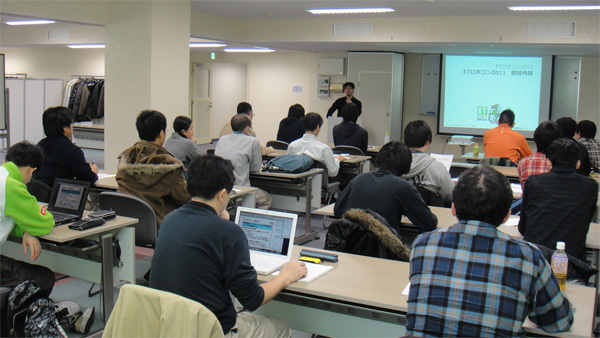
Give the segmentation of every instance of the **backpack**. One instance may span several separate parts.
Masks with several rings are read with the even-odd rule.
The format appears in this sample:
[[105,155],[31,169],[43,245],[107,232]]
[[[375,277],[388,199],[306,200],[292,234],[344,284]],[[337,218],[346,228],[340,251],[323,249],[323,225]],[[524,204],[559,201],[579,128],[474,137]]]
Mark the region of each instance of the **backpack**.
[[52,300],[43,295],[39,287],[35,281],[27,280],[17,285],[10,293],[8,299],[8,326],[10,335],[17,337],[66,337],[65,333],[60,326],[57,320],[55,313],[54,304]]
[[297,155],[285,155],[279,156],[270,160],[265,169],[271,172],[293,173],[297,173],[304,172],[308,170],[312,167],[313,163],[313,159],[307,155],[303,154]]

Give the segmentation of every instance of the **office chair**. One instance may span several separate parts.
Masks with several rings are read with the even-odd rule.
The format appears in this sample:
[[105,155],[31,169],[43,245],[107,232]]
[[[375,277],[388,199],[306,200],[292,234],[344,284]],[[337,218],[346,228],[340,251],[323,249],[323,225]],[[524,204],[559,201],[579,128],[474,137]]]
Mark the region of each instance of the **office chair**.
[[35,179],[33,179],[26,185],[28,191],[31,195],[35,196],[38,202],[42,202],[49,203],[52,191],[52,188],[43,182]]
[[446,207],[446,206],[442,197],[435,193],[423,187],[417,186],[416,187],[416,188],[421,195],[425,203],[429,206],[431,206]]
[[213,313],[200,303],[176,294],[131,284],[127,284],[121,287],[117,301],[104,330],[102,337],[223,337],[224,333],[218,320]]
[[215,153],[215,149],[207,149],[206,152],[207,155],[214,155]]
[[155,212],[150,205],[143,200],[135,196],[127,194],[115,192],[102,192],[99,196],[99,205],[101,210],[114,210],[117,215],[135,218],[139,220],[135,227],[135,245],[138,246],[154,248],[156,244],[157,230],[157,225]]
[[283,150],[287,150],[289,145],[289,143],[283,141],[277,140],[271,140],[266,143],[266,147],[273,147],[274,149]]
[[347,154],[345,153],[352,155],[358,155],[365,156],[364,152],[360,149],[356,147],[347,145],[338,145],[340,146],[335,146],[333,149],[333,153],[336,154],[343,154],[341,153]]
[[325,194],[325,198],[324,198],[327,202],[327,204],[330,204],[331,198],[339,194],[341,189],[339,188],[340,182],[329,182],[328,171],[326,165],[322,162],[314,160],[313,165],[314,168],[320,168],[325,170],[321,175],[322,177],[322,184],[321,186],[322,190]]

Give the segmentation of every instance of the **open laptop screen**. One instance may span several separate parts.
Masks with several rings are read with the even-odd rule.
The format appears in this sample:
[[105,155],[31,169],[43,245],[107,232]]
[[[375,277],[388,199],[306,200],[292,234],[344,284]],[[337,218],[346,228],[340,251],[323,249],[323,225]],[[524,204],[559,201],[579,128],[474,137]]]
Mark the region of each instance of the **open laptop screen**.
[[291,248],[290,243],[295,222],[295,218],[285,214],[272,212],[268,213],[256,212],[252,211],[238,210],[237,224],[242,228],[245,233],[248,240],[250,250],[278,254],[283,256],[287,256],[288,252]]
[[50,200],[49,207],[49,211],[57,211],[65,213],[78,214],[83,214],[86,200],[89,190],[90,183],[65,179],[56,179],[55,182]]

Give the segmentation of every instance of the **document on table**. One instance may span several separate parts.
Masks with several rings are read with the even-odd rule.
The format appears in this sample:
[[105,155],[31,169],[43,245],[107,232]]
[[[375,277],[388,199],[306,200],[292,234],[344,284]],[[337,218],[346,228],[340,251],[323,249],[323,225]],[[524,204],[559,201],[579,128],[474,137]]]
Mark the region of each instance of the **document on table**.
[[449,172],[452,163],[453,157],[455,155],[449,154],[450,155],[442,154],[431,153],[430,156],[436,160],[442,163],[446,168]]
[[[298,282],[308,283],[328,272],[332,270],[334,266],[319,264],[305,262],[308,271],[306,276],[299,279]],[[274,276],[279,274],[279,271],[275,271],[272,275]]]
[[109,177],[113,177],[117,175],[113,174],[109,174],[100,172],[100,173],[97,174],[99,180],[100,179]]
[[519,223],[520,217],[516,216],[511,216],[504,224],[504,225],[509,226],[517,226]]
[[410,283],[411,282],[409,282],[402,292],[403,295],[409,295]]

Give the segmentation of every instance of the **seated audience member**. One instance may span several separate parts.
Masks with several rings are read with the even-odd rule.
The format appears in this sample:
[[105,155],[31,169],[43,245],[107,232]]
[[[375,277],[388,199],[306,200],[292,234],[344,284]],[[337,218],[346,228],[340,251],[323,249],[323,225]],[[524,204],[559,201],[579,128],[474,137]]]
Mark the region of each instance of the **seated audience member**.
[[546,151],[549,145],[555,140],[563,136],[561,128],[556,122],[550,121],[544,121],[538,126],[534,132],[534,141],[536,145],[537,151],[535,154],[524,158],[519,162],[518,167],[519,181],[523,189],[526,181],[530,176],[548,172],[552,167],[551,163],[547,162]]
[[68,108],[59,106],[48,108],[43,114],[42,119],[43,127],[46,138],[42,139],[38,144],[44,154],[44,163],[37,173],[35,179],[40,181],[51,187],[54,185],[55,178],[59,178],[74,179],[94,183],[98,178],[97,174],[98,170],[96,164],[87,164],[83,151],[72,142],[73,128],[73,112]]
[[305,132],[302,138],[295,141],[290,144],[287,151],[287,155],[303,154],[307,155],[313,159],[313,160],[323,162],[327,168],[328,176],[333,177],[337,175],[340,167],[340,161],[344,160],[343,155],[334,155],[332,149],[326,144],[318,140],[317,137],[319,135],[323,121],[322,117],[317,113],[312,112],[307,114],[303,118],[303,124]]
[[342,192],[335,205],[334,212],[336,218],[340,218],[349,210],[354,208],[369,209],[380,215],[395,229],[405,242],[410,245],[416,235],[409,233],[414,230],[401,225],[402,216],[406,215],[416,228],[419,233],[436,229],[438,219],[424,202],[416,187],[401,177],[409,171],[411,160],[410,150],[406,144],[394,141],[383,146],[377,156],[376,163],[378,171],[363,173],[355,177]]
[[[245,114],[252,121],[254,116],[253,109],[249,103],[245,102],[240,102],[237,107],[237,114]],[[231,129],[231,125],[228,121],[222,128],[220,132],[219,137],[233,133],[233,130]],[[275,150],[271,147],[261,147],[261,151],[262,155],[266,155]],[[251,136],[256,138],[256,134],[252,128],[250,128],[249,132]]]
[[[578,168],[577,167],[577,172],[585,176],[589,176],[592,170],[592,166],[590,162],[590,158],[588,152],[586,148],[582,143],[576,142],[578,149],[578,153],[580,164]],[[556,120],[556,123],[562,128],[563,136],[573,140],[577,129],[577,125],[576,121],[569,117],[563,117]]]
[[498,120],[498,127],[488,130],[484,134],[484,147],[485,157],[504,157],[509,158],[512,162],[516,164],[523,158],[532,155],[532,152],[524,136],[518,132],[513,130],[515,123],[515,115],[513,111],[507,108],[506,110],[502,111]]
[[[231,125],[234,132],[231,134],[225,135],[219,139],[215,150],[215,154],[231,161],[234,168],[235,184],[237,185],[251,187],[249,176],[249,172],[260,172],[262,167],[262,157],[258,140],[250,135],[251,125],[251,120],[244,114],[237,114],[231,118]],[[271,196],[263,190],[258,189],[254,193],[256,205],[257,208],[266,209],[270,207],[272,200]]]
[[442,198],[444,202],[449,206],[451,202],[454,185],[449,172],[443,164],[430,156],[427,152],[429,146],[432,140],[432,133],[430,127],[425,121],[417,120],[408,123],[404,131],[404,141],[410,148],[412,155],[412,159],[410,171],[401,177],[406,179],[414,185],[428,190]]
[[131,147],[123,151],[119,156],[118,170],[116,176],[118,187],[117,191],[136,196],[147,202],[156,213],[157,223],[159,227],[166,214],[190,201],[190,196],[186,189],[186,184],[183,173],[184,169],[183,164],[169,153],[163,146],[166,139],[166,129],[167,125],[165,116],[161,112],[154,110],[143,110],[136,119],[136,126],[140,140]]
[[173,129],[174,131],[171,137],[165,141],[164,148],[166,149],[180,161],[182,162],[187,170],[192,159],[196,157],[204,154],[204,153],[196,142],[193,129],[192,120],[185,116],[177,116],[173,123]]
[[598,185],[594,179],[578,174],[576,169],[580,164],[578,157],[577,142],[569,138],[560,138],[551,143],[545,154],[552,164],[552,168],[548,173],[540,174],[529,177],[525,184],[519,223],[519,232],[523,235],[525,240],[536,244],[540,244],[552,249],[556,247],[556,242],[560,241],[565,242],[567,253],[585,262],[585,245],[590,223],[596,208],[598,193]]
[[452,226],[421,235],[414,241],[410,259],[410,286],[407,305],[407,336],[465,337],[524,337],[523,323],[527,317],[546,332],[559,332],[568,330],[573,323],[573,310],[558,286],[558,281],[540,250],[534,245],[507,235],[496,228],[509,218],[512,193],[509,182],[502,174],[487,166],[478,166],[465,171],[461,176],[453,192],[452,212],[460,222]]
[[[42,151],[37,147],[27,141],[22,141],[10,147],[6,154],[5,162],[0,168],[0,194],[3,198],[3,202],[0,206],[0,244],[4,243],[9,235],[21,237],[25,254],[29,252],[32,260],[37,260],[42,250],[41,245],[36,236],[40,236],[50,233],[54,225],[53,215],[38,204],[36,198],[29,194],[25,184],[30,181],[36,169],[42,165],[44,158]],[[53,288],[55,280],[54,274],[48,268],[16,260],[2,255],[0,262],[0,285],[4,287],[13,287],[26,280],[34,280],[45,295],[49,296]]]
[[597,128],[593,121],[587,120],[583,120],[578,123],[575,137],[577,141],[584,145],[587,149],[590,161],[592,167],[595,172],[600,172],[600,143],[593,138],[596,136]]
[[[150,287],[180,295],[201,303],[217,316],[226,337],[291,337],[291,331],[286,322],[250,313],[277,295],[281,290],[308,273],[304,263],[293,260],[280,269],[280,273],[269,281],[259,285],[256,272],[250,261],[248,241],[244,232],[239,226],[229,220],[229,215],[225,209],[229,201],[235,178],[233,172],[233,167],[229,161],[213,155],[205,155],[194,159],[190,166],[188,176],[188,189],[193,199],[185,205],[169,214],[164,220],[158,239],[151,266]],[[237,298],[247,311],[236,312],[231,295]]]
[[333,133],[334,143],[336,146],[341,145],[353,146],[361,150],[366,153],[368,145],[368,132],[363,128],[357,124],[357,121],[359,113],[358,106],[354,104],[347,104],[342,108],[343,122],[333,127]]
[[305,114],[305,110],[302,105],[298,104],[294,104],[289,108],[287,117],[280,122],[277,134],[277,140],[286,142],[288,144],[302,137],[304,133],[304,128],[302,123],[302,119]]

